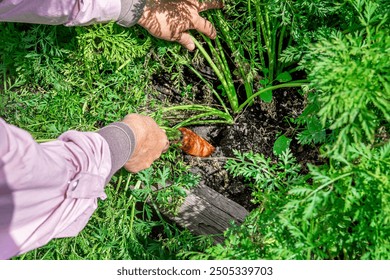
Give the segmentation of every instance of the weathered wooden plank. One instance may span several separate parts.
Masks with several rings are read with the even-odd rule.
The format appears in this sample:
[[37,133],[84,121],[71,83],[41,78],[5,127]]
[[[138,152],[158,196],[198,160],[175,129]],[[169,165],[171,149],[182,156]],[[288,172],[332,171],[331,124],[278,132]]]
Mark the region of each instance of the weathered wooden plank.
[[165,215],[169,218],[181,226],[186,228],[196,235],[215,235],[213,237],[216,243],[221,243],[224,239],[222,233],[231,225],[232,220],[237,224],[241,224],[249,213],[245,208],[215,191],[202,183],[197,187],[187,191],[187,196],[184,202],[181,206],[176,216],[170,215]]

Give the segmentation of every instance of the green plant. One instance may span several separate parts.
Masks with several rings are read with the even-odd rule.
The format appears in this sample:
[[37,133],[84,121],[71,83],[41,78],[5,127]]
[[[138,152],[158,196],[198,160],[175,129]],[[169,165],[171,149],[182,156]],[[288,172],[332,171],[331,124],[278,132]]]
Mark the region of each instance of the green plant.
[[[254,191],[253,198],[259,205],[240,227],[234,226],[226,232],[226,243],[207,249],[205,253],[191,255],[195,258],[216,258],[233,259],[237,258],[298,259],[386,259],[390,258],[389,223],[390,205],[390,176],[388,168],[390,156],[388,104],[389,98],[389,85],[387,56],[389,42],[386,36],[389,30],[387,5],[380,1],[364,1],[357,0],[345,2],[337,11],[347,19],[353,18],[348,24],[342,25],[343,31],[327,29],[327,38],[321,30],[313,37],[321,41],[307,47],[303,65],[307,68],[312,89],[308,95],[309,106],[296,122],[305,126],[298,138],[301,143],[323,143],[322,148],[326,164],[319,166],[308,165],[309,173],[303,177],[298,168],[292,164],[290,177],[297,180],[286,180],[286,172],[279,168],[287,162],[281,158],[275,163],[261,155],[236,155],[237,159],[228,164],[228,170],[233,174],[245,177]],[[323,10],[332,10],[333,3],[325,3],[331,7]]]
[[193,68],[191,64],[191,59],[187,51],[183,52],[178,46],[171,45],[170,48],[166,47],[165,43],[152,50],[152,57],[160,63],[163,72],[169,75],[169,86],[176,94],[182,90],[185,92],[181,93],[183,100],[180,105],[172,105],[165,101],[164,107],[152,114],[158,116],[162,115],[162,118],[168,121],[163,124],[165,130],[170,130],[170,126],[174,130],[180,127],[184,126],[204,124],[232,124],[234,120],[223,100],[218,93],[211,85],[200,73],[196,72],[198,78],[202,80],[208,86],[208,90],[210,90],[219,101],[221,106],[214,106],[208,102],[201,102],[193,99],[187,99],[185,93],[188,89],[193,87],[193,84],[187,84],[184,80],[184,67]]
[[[0,116],[10,123],[27,130],[40,143],[56,138],[62,133],[70,129],[85,131],[94,131],[104,125],[121,119],[130,112],[159,112],[160,104],[152,99],[154,94],[150,87],[150,77],[160,67],[149,57],[150,38],[141,36],[143,31],[137,28],[125,29],[112,24],[89,27],[68,28],[60,26],[49,26],[0,23],[0,40],[5,43],[0,45],[0,68],[3,82],[0,88]],[[169,222],[161,213],[174,213],[185,197],[185,190],[197,184],[198,178],[190,173],[181,159],[178,149],[173,148],[149,169],[135,175],[129,174],[123,170],[115,174],[105,189],[108,199],[98,202],[99,206],[86,227],[77,237],[53,240],[44,247],[19,256],[15,259],[175,259],[178,252],[189,250],[202,250],[211,244],[207,237],[197,237]],[[162,124],[161,114],[155,113],[156,121]]]
[[[232,123],[229,108],[235,113],[242,111],[247,105],[252,104],[255,98],[259,97],[266,102],[272,102],[272,91],[280,88],[299,87],[305,84],[305,80],[293,80],[291,73],[296,72],[296,67],[290,66],[297,63],[299,59],[285,63],[280,60],[283,49],[292,42],[288,32],[288,26],[293,20],[282,23],[279,19],[281,15],[268,9],[268,1],[241,1],[237,3],[228,0],[224,14],[219,10],[208,14],[208,18],[217,27],[218,35],[214,42],[205,36],[201,35],[201,39],[193,37],[197,50],[191,61],[187,54],[182,54],[177,50],[164,48],[158,52],[158,57],[164,56],[168,57],[169,73],[173,68],[179,71],[177,74],[171,73],[173,81],[177,77],[181,77],[183,65],[192,71],[209,89],[222,107],[220,111],[204,109],[206,113],[212,111],[226,123]],[[205,77],[200,68],[204,68],[204,60],[208,63],[221,84],[217,85]],[[254,24],[260,28],[253,32]],[[245,97],[241,92],[241,85],[244,89]],[[181,106],[177,109],[182,110]],[[261,28],[259,23],[263,24]],[[228,106],[225,99],[227,98]]]
[[270,160],[255,154],[237,155],[237,159],[230,161],[227,166],[229,171],[234,175],[244,176],[254,192],[253,196],[259,207],[250,213],[242,225],[234,226],[225,232],[225,243],[206,249],[204,253],[187,253],[189,257],[197,259],[364,259],[388,259],[390,255],[390,244],[388,236],[390,229],[389,217],[390,211],[390,184],[388,167],[390,163],[390,145],[388,143],[381,148],[371,149],[364,145],[350,146],[351,158],[330,157],[328,166],[309,166],[311,174],[304,176],[299,174],[300,168],[288,152],[282,154],[277,163],[272,164]]
[[292,198],[290,202],[286,204],[280,216],[285,226],[289,228],[296,241],[306,243],[305,253],[292,253],[293,248],[285,252],[291,256],[297,255],[304,258],[359,259],[388,259],[390,255],[390,243],[388,237],[390,226],[388,219],[390,208],[389,202],[390,190],[389,173],[386,166],[389,166],[389,143],[383,147],[373,149],[362,144],[349,146],[350,157],[346,158],[339,156],[331,156],[329,165],[318,167],[311,166],[310,170],[313,177],[313,184],[295,188],[290,191]]
[[[247,19],[242,23],[242,14],[237,15],[231,7],[227,9],[226,13],[230,16],[228,12],[232,12],[234,16],[234,24],[225,19],[220,10],[216,12],[208,18],[217,26],[221,38],[217,37],[215,40],[215,46],[208,37],[202,36],[203,40],[207,43],[207,47],[211,52],[211,56],[199,41],[194,38],[196,46],[213,70],[221,83],[222,94],[227,96],[230,106],[234,113],[240,112],[246,106],[252,103],[255,98],[260,96],[264,101],[269,102],[272,98],[272,91],[279,88],[290,87],[299,87],[303,85],[305,81],[299,81],[289,82],[293,79],[288,71],[284,71],[285,65],[278,61],[285,38],[287,25],[281,26],[276,16],[271,14],[268,10],[260,7],[260,3],[254,3],[252,7],[252,1],[248,1],[248,5],[243,10],[240,6],[240,11],[245,13],[244,16]],[[246,97],[241,96],[237,89],[236,79],[244,86]],[[198,70],[191,66],[189,66],[191,70],[199,76],[201,75]],[[232,59],[225,57],[226,48],[230,52],[226,55],[231,55]],[[250,36],[251,43],[241,41],[247,40],[246,36]],[[259,27],[254,33],[253,28],[254,24]],[[271,85],[275,82],[283,83],[278,85]],[[239,21],[241,24],[240,28],[236,26]],[[273,23],[267,22],[272,17]],[[266,52],[268,59],[263,58]],[[231,73],[232,67],[236,69]],[[217,98],[221,103],[221,97]],[[238,101],[244,98],[244,102]],[[277,31],[280,26],[281,32]],[[228,3],[232,5],[236,8],[234,4]],[[278,46],[275,45],[278,40]],[[266,19],[267,24],[264,24]]]
[[305,125],[306,129],[298,136],[300,141],[305,144],[310,142],[321,143],[325,141],[325,129],[331,129],[333,133],[327,142],[335,144],[332,149],[342,152],[352,142],[357,143],[368,139],[372,141],[374,131],[381,127],[389,118],[386,108],[390,96],[389,91],[388,67],[386,57],[389,41],[385,35],[389,29],[388,12],[390,6],[382,1],[348,1],[341,5],[345,18],[349,20],[342,30],[330,29],[326,32],[316,32],[316,44],[307,45],[302,65],[309,72],[310,86],[314,90],[308,96],[308,105],[298,122]]
[[[179,105],[166,107],[161,109],[161,112],[167,116],[169,112],[171,115],[165,119],[173,119],[179,119],[180,121],[175,124],[171,129],[176,129],[180,127],[192,125],[209,124],[233,124],[233,118],[228,112],[224,112],[215,108],[205,105],[187,104],[189,105]],[[185,117],[178,115],[179,111],[189,111],[193,114],[195,112],[201,112],[201,113]]]
[[[323,166],[300,166],[288,148],[289,140],[282,135],[274,146],[275,158],[269,159],[260,154],[235,152],[235,158],[228,161],[226,166],[231,175],[243,178],[251,191],[256,207],[241,226],[234,225],[225,232],[226,243],[213,246],[209,237],[196,237],[166,220],[162,212],[174,213],[185,197],[184,189],[195,185],[198,179],[189,172],[174,147],[149,169],[134,176],[121,171],[115,175],[106,189],[108,200],[99,202],[99,207],[85,229],[76,238],[55,240],[42,248],[23,255],[17,259],[173,259],[177,258],[226,259],[384,259],[390,258],[390,173],[389,114],[387,109],[389,102],[389,41],[388,0],[313,1],[270,1],[251,0],[247,1],[227,1],[225,13],[215,12],[207,14],[217,27],[219,36],[214,43],[206,38],[195,38],[198,50],[192,58],[167,43],[152,43],[152,39],[139,28],[125,29],[111,24],[84,28],[72,28],[0,23],[0,69],[3,79],[0,95],[0,116],[10,122],[28,130],[39,140],[54,138],[67,129],[94,130],[131,112],[145,111],[167,129],[171,139],[178,137],[177,128],[184,125],[208,123],[233,123],[230,109],[237,113],[258,97],[267,102],[272,100],[272,89],[303,85],[307,81],[292,81],[306,69],[311,86],[306,88],[308,106],[296,122],[303,130],[298,135],[299,143],[321,145]],[[160,109],[158,101],[154,100],[150,84],[151,75],[162,68],[168,69],[176,87],[184,80],[184,66],[188,67],[208,88],[221,105],[212,107],[208,104],[184,104]],[[199,69],[202,63],[202,56],[214,71],[221,86],[206,78]],[[154,62],[155,57],[166,59],[167,65]],[[184,91],[196,86],[187,84]]]
[[[305,128],[297,136],[298,142],[303,145],[312,144],[321,144],[325,143],[327,137],[325,129],[321,123],[317,114],[320,109],[320,105],[317,99],[317,94],[313,92],[308,92],[307,95],[308,103],[305,108],[301,115],[294,121],[297,125]],[[332,141],[330,137],[328,137],[328,141]]]
[[239,176],[245,179],[246,183],[252,190],[252,202],[259,206],[249,214],[244,223],[240,226],[234,225],[225,232],[225,243],[206,249],[204,253],[189,253],[190,258],[201,259],[247,259],[276,258],[275,255],[266,255],[267,247],[271,245],[273,240],[278,240],[279,235],[273,235],[273,233],[283,230],[278,219],[278,214],[280,210],[288,200],[289,190],[294,186],[304,183],[309,178],[300,174],[301,168],[292,155],[290,150],[288,149],[278,156],[278,160],[275,162],[261,154],[255,154],[252,152],[242,153],[235,151],[235,157],[227,161],[226,166],[227,170],[235,177]]
[[234,151],[235,159],[229,159],[226,163],[226,168],[234,177],[241,176],[250,183],[253,189],[253,202],[261,204],[263,208],[265,202],[263,198],[264,193],[268,193],[274,191],[279,191],[281,197],[290,185],[295,185],[302,181],[304,177],[300,175],[300,166],[298,165],[289,148],[288,148],[278,156],[278,163],[273,163],[270,158],[266,158],[261,154],[255,154],[252,152],[241,153],[237,151]]
[[119,120],[128,113],[137,111],[139,106],[145,106],[147,102],[147,95],[150,91],[149,86],[149,78],[158,67],[156,63],[147,59],[142,59],[148,54],[149,39],[140,39],[139,29],[125,29],[112,24],[95,26],[90,28],[68,28],[60,26],[26,25],[21,24],[1,23],[0,28],[1,41],[6,43],[0,45],[1,68],[4,86],[1,90],[1,95],[5,96],[0,113],[6,120],[30,131],[37,139],[50,139],[56,137],[59,133],[69,129],[94,130],[107,123]]
[[279,155],[286,151],[289,147],[292,139],[285,136],[286,135],[281,135],[276,139],[274,143],[273,150],[274,154]]
[[[140,31],[131,29],[124,29],[113,23],[101,25],[94,25],[90,27],[76,27],[78,47],[85,64],[86,76],[90,78],[88,82],[90,86],[94,87],[93,82],[95,75],[105,75],[113,71],[118,75],[123,68],[126,72],[126,66],[133,64],[138,59],[146,56],[151,46],[151,38],[148,36],[141,40],[139,35]],[[129,68],[134,71],[133,67]]]
[[348,33],[336,32],[311,47],[305,57],[304,64],[308,70],[312,88],[316,89],[316,101],[319,105],[320,109],[317,115],[323,128],[327,128],[336,132],[335,141],[328,144],[328,152],[345,155],[349,145],[363,142],[374,144],[377,139],[376,134],[381,127],[390,121],[388,107],[390,100],[389,72],[390,70],[388,61],[390,40],[388,36],[389,28],[388,13],[383,12],[377,1],[351,1],[351,5],[355,11],[360,23],[353,26],[356,31]]

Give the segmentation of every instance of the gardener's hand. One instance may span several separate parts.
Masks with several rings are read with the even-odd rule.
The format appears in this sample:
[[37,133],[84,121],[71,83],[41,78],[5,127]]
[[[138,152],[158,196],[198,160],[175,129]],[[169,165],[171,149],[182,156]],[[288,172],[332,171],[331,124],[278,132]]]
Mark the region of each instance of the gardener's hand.
[[123,167],[130,172],[135,173],[147,168],[157,159],[159,158],[161,154],[167,150],[169,146],[169,142],[165,133],[152,118],[136,114],[130,114],[126,116],[122,122],[126,123],[132,130],[135,135],[136,144],[135,149],[131,157]]
[[142,26],[150,32],[153,36],[170,41],[177,41],[190,51],[195,49],[194,43],[187,31],[190,29],[196,29],[212,39],[216,38],[216,31],[211,23],[200,16],[198,13],[209,9],[222,8],[223,6],[222,1],[210,0],[206,0],[201,3],[197,0],[147,0],[143,14],[138,22],[138,24]]

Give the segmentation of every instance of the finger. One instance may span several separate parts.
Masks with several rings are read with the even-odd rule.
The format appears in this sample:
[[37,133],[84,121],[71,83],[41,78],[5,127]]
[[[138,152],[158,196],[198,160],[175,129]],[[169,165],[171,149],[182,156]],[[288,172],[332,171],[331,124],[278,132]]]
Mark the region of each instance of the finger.
[[206,0],[205,2],[200,3],[199,8],[199,12],[205,11],[209,9],[218,9],[223,8],[223,2],[221,1]]
[[168,140],[167,140],[165,145],[162,151],[163,153],[167,152],[167,151],[169,148],[170,144]]
[[212,39],[215,39],[216,35],[216,30],[210,21],[207,20],[199,16],[195,22],[194,27],[196,30],[204,34],[208,37]]
[[169,149],[170,143],[166,134],[166,130],[165,129],[161,129],[162,133],[163,131],[164,136],[164,140],[162,140],[163,143],[165,139],[165,144],[162,151],[164,153]]
[[150,167],[153,162],[153,161],[151,162],[147,159],[143,161],[137,160],[139,161],[135,162],[130,161],[125,164],[124,167],[126,170],[132,173],[137,173]]
[[195,49],[195,45],[191,37],[188,32],[183,32],[180,37],[177,41],[179,43],[189,50],[189,51],[193,51]]

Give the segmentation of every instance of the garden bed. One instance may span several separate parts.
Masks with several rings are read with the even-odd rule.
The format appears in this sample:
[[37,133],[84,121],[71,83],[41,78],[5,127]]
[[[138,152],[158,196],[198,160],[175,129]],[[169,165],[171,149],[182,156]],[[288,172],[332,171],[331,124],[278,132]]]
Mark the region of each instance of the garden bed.
[[[234,157],[233,151],[261,153],[270,158],[276,159],[273,153],[273,145],[278,136],[283,135],[292,139],[290,148],[302,167],[306,167],[306,163],[321,164],[317,147],[313,146],[309,148],[299,145],[295,138],[297,131],[295,125],[291,121],[299,116],[305,107],[305,98],[295,89],[281,89],[274,92],[274,97],[271,103],[266,103],[260,100],[255,101],[253,105],[249,106],[242,112],[235,116],[235,121],[233,125],[214,125],[194,126],[190,128],[211,143],[217,149],[210,157],[202,158],[185,155],[184,159],[191,167],[190,171],[201,176],[200,187],[190,194],[204,193],[205,188],[210,188],[226,198],[226,212],[220,212],[221,215],[232,215],[232,219],[237,223],[242,222],[245,211],[241,209],[235,218],[234,211],[240,207],[230,207],[235,203],[244,208],[249,212],[258,207],[251,202],[252,191],[245,179],[241,177],[234,177],[228,173],[225,167],[227,159]],[[167,76],[162,75],[155,79],[155,89],[161,93],[160,100],[168,99],[173,105],[185,102],[183,96],[169,85]],[[179,216],[171,219],[188,228],[194,227],[192,223],[183,222],[183,215],[190,215],[195,222],[195,213],[183,213],[179,211]],[[210,102],[209,98],[203,89],[198,89],[196,85],[193,89],[199,91],[194,94],[196,98],[195,102]],[[189,73],[186,77],[189,84],[201,84],[193,78]],[[199,227],[193,232],[198,233],[206,233]],[[211,216],[213,211],[215,206],[209,206]],[[221,217],[214,217],[216,221],[226,219]],[[187,212],[189,208],[185,206],[182,210]],[[207,196],[210,202],[213,196]],[[302,172],[308,172],[303,168]],[[214,77],[210,76],[211,82]]]
[[[173,141],[177,126],[189,127],[208,140],[217,148],[210,158],[182,157],[177,145],[173,145],[152,167],[136,174],[129,174],[123,170],[114,175],[105,190],[109,199],[99,202],[99,206],[83,232],[74,238],[52,240],[48,245],[19,257],[25,259],[187,259],[389,259],[389,137],[388,82],[389,32],[388,7],[381,1],[357,1],[310,1],[295,1],[286,5],[285,1],[225,1],[225,9],[204,13],[217,29],[218,36],[212,41],[194,32],[196,51],[189,53],[179,46],[152,38],[141,27],[123,28],[113,23],[83,27],[44,26],[7,23],[0,24],[0,40],[8,43],[0,45],[1,66],[4,84],[0,89],[0,112],[6,121],[28,131],[40,142],[55,139],[66,130],[92,131],[122,118],[130,112],[141,112],[154,118],[167,132]],[[279,136],[287,137],[291,151],[275,157],[274,145]],[[226,124],[197,126],[187,125],[205,119]],[[170,223],[161,213],[175,213],[179,204],[181,209]],[[220,242],[225,237],[224,245],[211,245],[209,234]],[[228,220],[243,222],[243,226],[232,226]],[[188,169],[201,177],[200,185]],[[194,237],[186,228],[200,234]],[[305,88],[305,96],[300,93],[300,88]],[[299,115],[299,128],[294,121]]]
[[288,122],[288,118],[295,118],[299,116],[304,107],[304,100],[302,96],[295,91],[287,91],[281,90],[275,94],[275,97],[272,103],[259,103],[255,104],[237,116],[235,124],[231,126],[204,126],[194,127],[193,130],[206,139],[216,147],[216,150],[210,158],[196,158],[189,156],[184,157],[192,167],[191,171],[201,176],[206,185],[211,187],[215,190],[243,206],[249,211],[257,206],[250,202],[251,198],[251,190],[245,182],[243,178],[233,178],[224,168],[227,158],[233,157],[233,150],[237,150],[241,152],[248,152],[261,153],[268,157],[274,158],[273,150],[273,146],[277,136],[283,134],[293,139],[290,145],[291,150],[296,157],[301,166],[305,167],[307,163],[320,164],[321,162],[317,148],[314,146],[309,148],[299,145],[294,138],[296,131],[292,124]]

